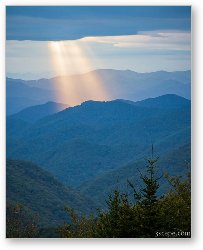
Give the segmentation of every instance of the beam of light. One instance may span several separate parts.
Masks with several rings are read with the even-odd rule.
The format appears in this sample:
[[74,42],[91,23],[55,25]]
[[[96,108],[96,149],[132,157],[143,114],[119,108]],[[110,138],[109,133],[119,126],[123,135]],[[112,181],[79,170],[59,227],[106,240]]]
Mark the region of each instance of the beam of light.
[[55,75],[60,76],[55,78],[55,88],[57,100],[67,103],[72,106],[77,105],[84,101],[89,100],[101,100],[99,101],[109,100],[109,97],[102,81],[96,72],[94,71],[89,72],[89,73],[76,76],[68,76],[68,72],[75,71],[80,73],[85,72],[92,70],[93,66],[91,60],[91,55],[87,53],[88,49],[84,47],[83,43],[76,41],[60,41],[58,42],[49,42],[49,46],[51,58],[51,61]]
[[55,75],[60,76],[56,78],[55,77],[54,83],[55,91],[57,100],[63,102],[64,102],[70,105],[73,105],[75,101],[78,97],[75,89],[75,85],[65,79],[66,71],[67,73],[66,64],[64,58],[66,56],[64,53],[64,46],[63,42],[49,42],[49,47],[51,51],[51,61]]

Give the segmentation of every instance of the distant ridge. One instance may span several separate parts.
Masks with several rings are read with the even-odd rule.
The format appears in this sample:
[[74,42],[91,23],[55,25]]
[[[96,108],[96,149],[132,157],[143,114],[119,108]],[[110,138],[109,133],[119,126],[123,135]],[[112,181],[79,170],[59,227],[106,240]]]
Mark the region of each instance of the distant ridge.
[[69,105],[67,104],[58,103],[50,101],[47,103],[29,107],[24,109],[21,111],[13,115],[9,116],[9,118],[16,119],[20,119],[27,122],[36,122],[36,121],[41,119],[46,116],[51,115],[58,112],[63,110],[69,107]]
[[137,106],[152,108],[167,109],[183,107],[188,107],[191,105],[191,101],[183,97],[173,94],[167,94],[165,95],[164,95],[156,97],[144,99],[145,100],[135,102],[126,100],[118,99],[118,101],[120,101]]
[[[44,79],[23,81],[19,79],[17,80],[9,78],[6,79],[7,103],[7,115],[16,113],[27,107],[44,103],[48,101],[52,101],[60,103],[68,103],[71,105],[77,105],[92,98],[93,85],[95,84],[95,76],[98,81],[98,83],[105,93],[104,100],[125,99],[125,100],[138,101],[167,94],[174,94],[189,99],[191,98],[191,71],[177,71],[173,72],[161,71],[145,73],[138,73],[131,70],[100,69],[99,69],[87,73],[69,76],[59,76],[49,79]],[[56,92],[64,88],[66,81],[68,90],[68,84],[74,84],[74,89],[80,92],[80,98],[75,100],[71,104],[65,95],[60,96],[58,95],[56,99]],[[93,98],[100,100],[99,94]],[[88,92],[84,90],[88,88]]]
[[28,86],[27,81],[10,79],[11,78],[7,78],[6,81],[6,115],[10,115],[18,112],[27,107],[42,104],[48,101],[54,101],[55,99],[55,95],[53,91],[51,90],[43,89],[39,87],[35,86]]
[[166,74],[172,74],[170,73],[182,74],[186,73],[191,74],[191,70],[173,71],[160,70],[149,72],[138,72],[134,70],[128,69],[118,69],[104,68],[100,68],[102,69],[97,69],[86,72],[79,74],[62,75],[60,76],[59,75],[48,78],[50,77],[45,77],[36,79],[32,79],[26,80],[28,79],[22,79],[19,77],[15,77],[7,76],[6,79],[12,81],[12,80],[14,81],[19,80],[17,81],[26,82],[30,84],[28,85],[33,85],[38,83],[39,82],[43,81],[45,82],[56,78],[59,77],[72,77],[80,75],[85,75],[93,72],[98,73],[106,72],[110,72],[114,73],[119,72],[126,73],[124,72],[140,75],[147,75]]

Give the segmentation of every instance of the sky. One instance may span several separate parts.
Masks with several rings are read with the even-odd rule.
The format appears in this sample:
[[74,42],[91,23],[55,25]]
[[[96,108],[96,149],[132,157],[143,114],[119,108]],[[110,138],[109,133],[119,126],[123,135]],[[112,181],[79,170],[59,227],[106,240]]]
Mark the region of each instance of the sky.
[[191,11],[190,7],[157,7],[146,7],[131,6],[125,7],[105,6],[107,7],[89,6],[78,7],[72,6],[45,6],[41,7],[33,6],[8,6],[6,9],[6,36],[7,40],[6,49],[6,60],[7,76],[15,78],[30,79],[49,78],[58,75],[62,75],[79,74],[101,68],[124,69],[129,69],[138,72],[149,72],[161,70],[171,71],[186,70],[190,69],[191,53]]

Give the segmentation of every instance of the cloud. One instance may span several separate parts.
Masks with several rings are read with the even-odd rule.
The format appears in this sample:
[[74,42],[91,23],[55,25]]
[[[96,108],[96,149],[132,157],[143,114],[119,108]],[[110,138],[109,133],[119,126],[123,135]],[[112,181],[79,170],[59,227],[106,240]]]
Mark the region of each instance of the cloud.
[[40,6],[42,7],[32,6],[27,7],[19,6],[8,6],[6,9],[6,32],[7,40],[23,40],[48,41],[53,40],[57,41],[64,40],[76,40],[84,37],[105,36],[113,36],[132,35],[144,30],[146,31],[151,30],[182,30],[187,31],[191,29],[191,21],[190,6],[168,7],[170,6],[147,6],[144,7],[140,6],[96,6],[76,6]]
[[94,43],[109,44],[116,47],[134,48],[143,49],[152,49],[177,50],[181,50],[190,51],[191,44],[191,33],[189,32],[173,31],[150,31],[146,32],[139,32],[139,33],[135,35],[119,36],[111,36],[87,37],[77,40],[86,43]]
[[[37,79],[43,77],[51,77],[55,75],[51,62],[51,58],[59,52],[50,49],[50,42],[57,45],[61,45],[61,53],[63,54],[64,74],[73,74],[84,73],[88,71],[100,68],[129,69],[141,72],[147,72],[161,70],[173,71],[190,69],[191,54],[190,45],[191,36],[190,32],[158,30],[156,31],[143,31],[135,35],[109,36],[91,36],[75,40],[51,41],[34,41],[26,40],[22,41],[12,40],[7,41],[6,52],[6,63],[7,73],[18,75],[29,75],[29,77]],[[83,62],[88,59],[88,64]]]

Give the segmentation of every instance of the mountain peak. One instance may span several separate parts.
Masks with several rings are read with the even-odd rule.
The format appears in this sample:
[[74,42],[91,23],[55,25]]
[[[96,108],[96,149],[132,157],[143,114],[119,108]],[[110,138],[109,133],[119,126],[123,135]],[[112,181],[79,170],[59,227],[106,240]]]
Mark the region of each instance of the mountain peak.
[[183,97],[179,96],[175,94],[166,94],[161,96],[150,98],[140,101],[133,103],[137,106],[150,107],[155,107],[160,109],[177,108],[183,107],[188,106],[186,107],[190,106],[191,102],[191,101]]
[[17,119],[20,119],[27,122],[35,122],[47,116],[54,114],[63,110],[69,107],[69,105],[60,103],[52,102],[54,101],[50,101],[43,104],[41,104],[33,106],[26,108],[15,114],[10,116],[9,117]]

